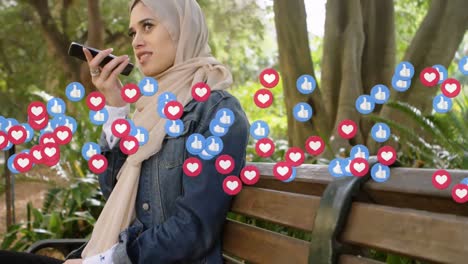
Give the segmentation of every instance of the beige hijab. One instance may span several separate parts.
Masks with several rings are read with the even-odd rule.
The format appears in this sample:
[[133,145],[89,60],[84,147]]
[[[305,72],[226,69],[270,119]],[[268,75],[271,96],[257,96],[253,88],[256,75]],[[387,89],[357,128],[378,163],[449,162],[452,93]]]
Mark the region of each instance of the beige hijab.
[[[165,135],[164,127],[166,120],[161,118],[157,112],[158,97],[162,92],[169,91],[175,94],[179,102],[185,105],[192,100],[191,87],[197,82],[206,82],[214,90],[224,90],[232,85],[232,75],[227,68],[211,56],[208,44],[208,32],[203,13],[195,0],[140,0],[151,9],[162,24],[168,31],[177,48],[174,65],[166,71],[155,77],[159,85],[159,91],[152,97],[142,97],[137,101],[133,119],[135,125],[145,127],[149,132],[149,139],[147,143],[139,148],[138,152],[128,157],[118,174],[118,180],[95,225],[90,239],[82,254],[83,258],[94,256],[107,250],[117,243],[119,234],[128,227],[135,218],[135,203],[142,162],[155,154],[161,149],[161,145]],[[137,1],[132,0],[131,7]]]

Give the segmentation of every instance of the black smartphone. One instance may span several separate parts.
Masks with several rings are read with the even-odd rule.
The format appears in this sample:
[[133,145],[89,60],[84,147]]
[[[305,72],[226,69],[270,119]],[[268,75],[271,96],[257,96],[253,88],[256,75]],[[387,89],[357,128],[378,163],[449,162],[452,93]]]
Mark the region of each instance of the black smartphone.
[[[84,61],[87,61],[85,55],[83,51],[83,47],[88,49],[91,53],[94,58],[100,51],[100,50],[90,47],[85,46],[81,44],[74,42],[72,42],[69,48],[68,53],[69,55],[80,59]],[[121,73],[122,74],[128,76],[131,72],[135,66],[131,63],[129,63],[124,69]],[[109,62],[116,57],[115,55],[111,54],[104,58],[99,66],[103,67]]]

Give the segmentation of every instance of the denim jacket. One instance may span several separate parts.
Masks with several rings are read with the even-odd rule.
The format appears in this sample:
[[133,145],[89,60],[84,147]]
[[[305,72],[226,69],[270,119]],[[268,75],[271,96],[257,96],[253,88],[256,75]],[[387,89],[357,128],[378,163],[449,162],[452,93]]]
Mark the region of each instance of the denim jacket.
[[[232,198],[223,191],[222,182],[228,175],[221,175],[215,168],[216,156],[210,160],[199,159],[202,163],[202,172],[197,177],[189,177],[184,174],[182,168],[184,161],[191,156],[186,149],[186,140],[192,133],[200,133],[206,138],[212,135],[209,129],[210,121],[215,118],[216,112],[222,108],[228,108],[234,113],[235,119],[226,135],[221,137],[224,147],[221,153],[231,155],[235,162],[235,169],[229,174],[239,176],[241,170],[244,166],[249,133],[249,122],[237,99],[225,91],[213,91],[208,100],[204,102],[192,101],[186,105],[181,119],[184,124],[184,132],[178,137],[166,136],[159,152],[143,162],[140,177],[135,209],[137,218],[131,226],[120,234],[120,242],[113,255],[114,263],[222,263],[222,231],[226,215],[230,208]],[[102,152],[108,159],[108,170],[99,176],[100,188],[107,200],[116,182],[116,175],[127,157],[120,150],[118,144],[110,150],[103,136],[101,139]]]

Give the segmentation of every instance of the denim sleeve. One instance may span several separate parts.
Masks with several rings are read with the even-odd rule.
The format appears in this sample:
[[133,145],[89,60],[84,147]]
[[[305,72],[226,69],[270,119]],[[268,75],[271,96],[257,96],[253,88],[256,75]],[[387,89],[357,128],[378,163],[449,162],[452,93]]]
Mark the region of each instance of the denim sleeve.
[[[202,172],[196,177],[189,177],[183,174],[183,194],[176,201],[176,213],[160,225],[144,230],[135,240],[129,240],[127,247],[127,254],[133,263],[171,263],[198,260],[207,254],[221,237],[224,222],[231,205],[232,197],[224,192],[222,185],[223,181],[228,175],[223,175],[217,172],[215,166],[216,156],[210,160],[199,159],[202,163]],[[212,136],[207,125],[213,119],[217,110],[224,107],[230,108],[235,114],[235,122],[229,129],[228,133],[222,137],[224,147],[221,153],[231,155],[235,162],[235,169],[229,174],[238,176],[245,163],[246,149],[249,133],[249,123],[237,100],[228,99],[220,102],[215,108],[208,111],[204,123],[200,124],[199,132],[206,137]]]
[[108,167],[104,173],[98,175],[99,182],[101,190],[106,200],[108,199],[116,183],[116,178],[117,174],[128,156],[124,154],[120,150],[119,144],[115,144],[115,145],[111,150],[105,137],[104,131],[101,135],[99,144],[101,148],[101,154],[105,156],[108,161]]

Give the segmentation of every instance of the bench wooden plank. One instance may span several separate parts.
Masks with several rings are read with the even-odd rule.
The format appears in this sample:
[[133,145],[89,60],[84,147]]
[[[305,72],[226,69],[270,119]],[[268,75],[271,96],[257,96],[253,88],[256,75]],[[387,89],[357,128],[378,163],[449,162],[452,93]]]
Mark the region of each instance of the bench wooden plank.
[[[354,202],[342,238],[344,242],[370,247],[428,260],[441,261],[451,256],[455,262],[459,256],[468,256],[468,244],[464,243],[465,239],[468,235],[468,218],[412,209],[403,209],[377,205]],[[250,187],[246,187],[235,200],[233,206],[233,211],[243,214],[256,217],[284,225],[296,227],[311,232],[319,202],[318,197],[296,194]]]
[[[357,199],[364,200],[371,200],[379,204],[399,207],[410,208],[435,212],[468,216],[468,203],[464,204],[458,204],[453,201],[451,195],[451,188],[455,182],[459,182],[468,176],[468,170],[448,170],[452,177],[452,186],[445,190],[441,190],[435,189],[432,185],[431,176],[437,170],[433,169],[397,168],[391,168],[391,178],[386,183],[380,183],[370,180],[366,183],[362,191],[362,195]],[[260,180],[255,186],[261,188],[285,191],[309,195],[321,196],[326,187],[334,178],[328,174],[328,167],[323,165],[304,164],[297,168],[297,176],[295,180],[289,183],[284,183],[275,179],[272,172],[274,164],[268,163],[254,163],[259,169],[262,176]]]
[[254,217],[287,226],[309,231],[313,228],[312,224],[315,218],[315,213],[319,206],[320,201],[320,197],[271,190],[249,187],[244,187],[242,191],[235,197],[231,210],[234,212]]
[[280,264],[289,263],[307,263],[309,244],[308,242],[283,235],[266,230],[244,224],[230,220],[227,220],[224,231],[223,249],[230,255],[239,256],[250,262],[259,263],[276,263]]
[[411,256],[423,260],[433,261],[447,263],[467,263],[468,249],[468,243],[465,242],[468,235],[468,218],[458,216],[418,211],[410,209],[400,209],[382,206],[358,203],[353,203],[352,207],[344,232],[342,233],[341,240],[346,243],[369,247],[399,254]]
[[341,264],[384,264],[384,262],[382,262],[366,258],[350,255],[342,255],[341,257],[340,255],[339,262]]

